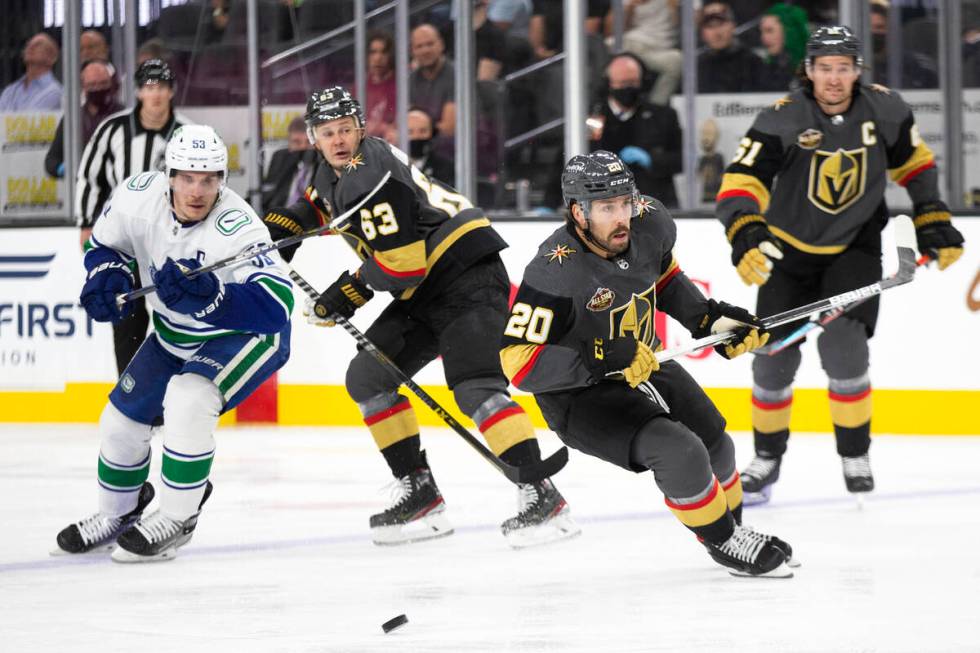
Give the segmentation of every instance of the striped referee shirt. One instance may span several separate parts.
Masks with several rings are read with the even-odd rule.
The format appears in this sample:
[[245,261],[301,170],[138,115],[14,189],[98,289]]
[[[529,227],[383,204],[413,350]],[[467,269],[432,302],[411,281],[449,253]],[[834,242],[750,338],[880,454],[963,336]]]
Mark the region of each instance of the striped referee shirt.
[[142,172],[165,169],[165,151],[167,143],[175,130],[191,121],[180,114],[172,111],[167,123],[158,130],[147,130],[141,124],[138,117],[141,104],[137,102],[135,108],[110,115],[97,128],[84,150],[77,178],[76,199],[76,214],[82,227],[91,227],[102,211],[105,203],[116,186],[129,176]]

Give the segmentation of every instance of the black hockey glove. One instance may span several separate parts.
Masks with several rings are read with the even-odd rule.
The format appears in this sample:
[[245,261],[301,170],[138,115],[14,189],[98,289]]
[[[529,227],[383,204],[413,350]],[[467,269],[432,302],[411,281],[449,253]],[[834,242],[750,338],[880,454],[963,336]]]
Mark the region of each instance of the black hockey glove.
[[920,253],[932,255],[937,261],[939,269],[943,270],[951,265],[959,259],[963,252],[964,237],[951,223],[951,216],[945,204],[941,202],[931,202],[915,206],[916,216],[913,221],[916,229],[917,243]]
[[651,374],[659,369],[659,363],[649,346],[632,338],[621,338],[610,341],[599,336],[583,344],[581,356],[586,367],[596,381],[602,381],[611,373],[621,373],[629,385],[634,388],[640,383],[647,380]]
[[[287,208],[275,208],[269,210],[263,218],[273,240],[278,240],[303,233],[304,229],[300,223],[299,216]],[[298,244],[278,250],[285,261],[290,262],[299,246]]]
[[314,305],[314,314],[321,319],[326,319],[336,314],[347,319],[351,318],[357,309],[363,306],[374,296],[374,292],[362,281],[356,276],[346,271],[319,296]]
[[728,331],[734,331],[734,338],[714,346],[715,351],[724,358],[731,359],[764,346],[768,340],[770,335],[758,318],[742,308],[723,302],[713,300],[708,300],[709,308],[692,334],[696,338],[702,338],[712,334]]
[[761,286],[767,282],[773,265],[771,259],[783,259],[783,254],[778,240],[769,230],[762,215],[741,215],[727,231],[728,238],[732,245],[732,261],[745,285],[757,284]]

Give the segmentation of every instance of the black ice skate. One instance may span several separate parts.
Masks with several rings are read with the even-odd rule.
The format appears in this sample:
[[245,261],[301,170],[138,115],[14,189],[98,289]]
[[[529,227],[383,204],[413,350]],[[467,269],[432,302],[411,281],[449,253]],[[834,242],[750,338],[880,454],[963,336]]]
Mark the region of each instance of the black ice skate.
[[[786,558],[786,565],[792,568],[797,568],[801,566],[801,562],[794,558],[793,553],[793,549],[789,543],[775,536],[766,534],[760,534],[776,548],[783,552]],[[748,530],[755,530],[750,526],[744,526]]]
[[781,462],[781,457],[768,457],[760,454],[755,456],[750,463],[740,474],[743,492],[743,505],[748,506],[766,503],[770,500],[772,488],[771,486],[778,480]]
[[51,551],[51,555],[77,554],[111,550],[115,547],[118,536],[136,522],[154,497],[154,489],[150,483],[145,482],[140,489],[137,504],[133,511],[119,517],[111,517],[98,513],[66,527],[57,536],[57,548]]
[[581,528],[572,519],[567,503],[549,478],[535,483],[518,485],[518,514],[502,523],[501,529],[510,546],[514,548],[524,548],[548,543],[573,537],[581,533]]
[[374,543],[380,545],[396,545],[448,536],[453,533],[453,528],[445,514],[445,502],[435,482],[423,450],[422,455],[422,466],[395,481],[392,487],[392,505],[384,511],[371,516],[369,521]]
[[[787,554],[776,545],[773,537],[757,532],[750,528],[736,525],[733,533],[729,539],[719,545],[705,540],[701,540],[711,557],[718,563],[728,568],[730,573],[735,576],[782,578],[789,578],[794,575],[787,565]],[[781,544],[787,544],[780,540]]]
[[859,456],[852,457],[842,456],[843,474],[847,490],[852,493],[866,493],[874,490],[874,479],[870,468],[869,455],[866,453]]
[[117,562],[129,563],[134,562],[153,562],[174,559],[178,548],[189,542],[196,527],[201,510],[211,494],[213,489],[211,482],[207,481],[202,499],[197,513],[183,521],[171,519],[158,510],[147,517],[141,519],[121,534],[117,540],[118,548],[112,553],[112,559]]

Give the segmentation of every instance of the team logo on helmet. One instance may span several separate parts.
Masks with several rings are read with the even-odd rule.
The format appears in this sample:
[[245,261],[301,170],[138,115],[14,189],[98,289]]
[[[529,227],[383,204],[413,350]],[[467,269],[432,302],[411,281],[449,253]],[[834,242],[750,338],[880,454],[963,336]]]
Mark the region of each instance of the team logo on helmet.
[[818,150],[814,152],[811,161],[808,190],[808,199],[824,212],[835,215],[847,209],[859,200],[865,192],[867,171],[867,148],[860,148],[852,150],[839,149],[833,152]]
[[823,137],[822,131],[810,128],[802,132],[798,135],[797,142],[800,147],[807,150],[814,149],[821,144]]
[[569,258],[571,254],[575,253],[577,251],[563,244],[558,244],[545,255],[549,263],[557,261],[561,265],[563,264],[564,260]]
[[586,305],[587,310],[594,312],[600,312],[610,308],[615,298],[615,293],[611,289],[600,287],[595,292]]

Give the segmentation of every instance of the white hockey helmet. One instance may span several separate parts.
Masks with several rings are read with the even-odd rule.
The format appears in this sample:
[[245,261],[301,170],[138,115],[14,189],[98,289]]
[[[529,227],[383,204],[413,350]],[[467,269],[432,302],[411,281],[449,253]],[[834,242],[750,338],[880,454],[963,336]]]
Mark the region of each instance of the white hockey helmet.
[[175,131],[167,145],[165,156],[166,171],[168,178],[173,176],[176,171],[212,171],[221,173],[222,187],[226,183],[228,170],[228,153],[227,148],[217,132],[209,125],[184,125]]

